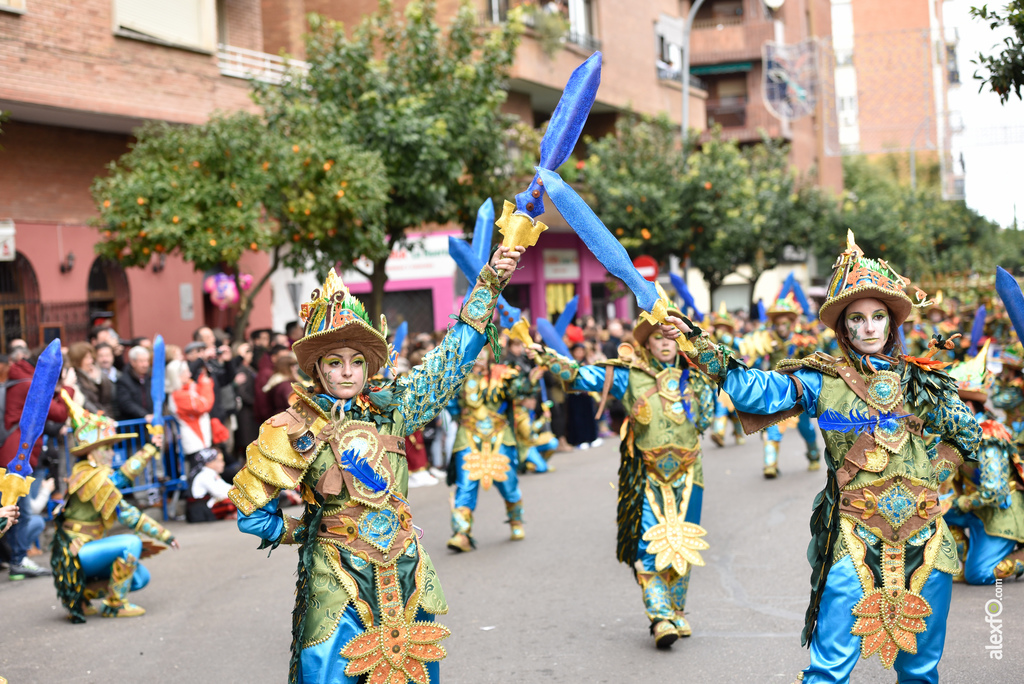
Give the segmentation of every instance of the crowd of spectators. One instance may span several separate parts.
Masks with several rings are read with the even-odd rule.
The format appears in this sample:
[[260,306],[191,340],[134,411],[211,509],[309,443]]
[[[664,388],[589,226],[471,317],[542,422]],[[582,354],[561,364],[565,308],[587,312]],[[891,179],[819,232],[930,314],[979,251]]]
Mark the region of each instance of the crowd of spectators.
[[[91,329],[87,339],[67,346],[61,386],[80,407],[122,421],[134,421],[133,430],[145,435],[140,422],[151,423],[155,413],[175,418],[177,448],[184,457],[188,481],[184,493],[190,520],[225,518],[224,486],[244,464],[246,447],[257,438],[260,424],[289,405],[293,399],[292,384],[304,381],[291,346],[302,334],[301,324],[293,321],[282,334],[269,329],[252,330],[246,341],[232,343],[227,333],[207,327],[198,328],[188,343],[167,345],[164,378],[166,399],[164,406],[152,406],[152,340],[144,337],[124,342],[113,327],[104,323]],[[62,440],[69,432],[67,405],[57,396],[52,403],[45,434],[52,438],[34,450],[32,459],[37,478],[30,495],[19,503],[19,523],[0,540],[0,562],[8,565],[12,579],[49,574],[31,560],[38,552],[43,519],[61,497],[68,466]],[[589,448],[617,431],[623,417],[621,407],[612,397],[601,420],[594,420],[595,402],[589,394],[566,393],[556,378],[548,373],[544,379],[547,414],[561,451]],[[34,368],[34,353],[23,340],[8,340],[6,356],[0,354],[0,381],[3,428],[0,432],[0,467],[6,467],[14,457],[18,440],[17,426]],[[435,485],[444,478],[457,426],[452,416],[445,412],[407,440],[411,487]],[[620,344],[631,339],[623,323],[614,319],[602,328],[592,316],[567,329],[565,340],[577,362],[592,363],[616,356]],[[419,366],[445,332],[415,334],[407,339],[396,364],[398,374]],[[525,374],[532,369],[521,342],[502,336],[502,362],[517,367]],[[159,505],[159,490],[154,488],[152,497],[140,505]],[[214,515],[204,515],[197,503],[209,506]],[[158,477],[165,478],[165,463],[156,467]]]

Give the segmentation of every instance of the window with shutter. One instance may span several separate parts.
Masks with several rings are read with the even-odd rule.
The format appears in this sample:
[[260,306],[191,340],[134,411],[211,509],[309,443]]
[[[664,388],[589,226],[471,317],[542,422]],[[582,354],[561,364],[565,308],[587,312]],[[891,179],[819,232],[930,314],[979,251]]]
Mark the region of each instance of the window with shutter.
[[120,36],[135,37],[206,52],[213,52],[216,47],[216,15],[215,0],[176,0],[172,3],[165,0],[113,0],[114,12],[114,30]]
[[26,8],[26,0],[0,0],[0,11],[8,10],[18,13],[23,13]]

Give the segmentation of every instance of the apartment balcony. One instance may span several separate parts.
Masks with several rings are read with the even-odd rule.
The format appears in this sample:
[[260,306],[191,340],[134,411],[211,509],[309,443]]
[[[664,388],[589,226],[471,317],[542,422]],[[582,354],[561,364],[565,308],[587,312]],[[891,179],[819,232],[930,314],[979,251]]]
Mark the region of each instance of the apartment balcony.
[[728,62],[760,60],[764,43],[774,39],[774,27],[771,21],[740,16],[723,19],[699,19],[694,21],[690,37],[692,47],[691,62],[693,66]]
[[247,79],[251,79],[279,86],[285,79],[289,68],[297,69],[304,72],[308,71],[309,63],[298,60],[286,60],[279,56],[219,43],[217,53],[218,66],[221,74],[225,76]]
[[732,98],[710,99],[706,102],[707,122],[708,130],[702,134],[701,140],[709,140],[712,135],[711,131],[716,125],[721,127],[721,138],[729,140],[736,140],[742,143],[760,141],[763,134],[773,138],[785,137],[780,120],[771,114],[760,100],[751,102],[749,98],[733,97]]

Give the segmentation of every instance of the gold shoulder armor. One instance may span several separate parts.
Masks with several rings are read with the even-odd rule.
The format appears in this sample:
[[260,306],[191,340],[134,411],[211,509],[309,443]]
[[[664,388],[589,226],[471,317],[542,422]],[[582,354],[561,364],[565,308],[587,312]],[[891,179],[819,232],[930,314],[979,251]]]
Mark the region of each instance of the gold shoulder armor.
[[784,373],[790,373],[794,372],[800,368],[809,368],[830,376],[835,377],[839,377],[838,367],[841,363],[841,360],[824,352],[819,351],[800,359],[783,359],[776,364],[775,370]]

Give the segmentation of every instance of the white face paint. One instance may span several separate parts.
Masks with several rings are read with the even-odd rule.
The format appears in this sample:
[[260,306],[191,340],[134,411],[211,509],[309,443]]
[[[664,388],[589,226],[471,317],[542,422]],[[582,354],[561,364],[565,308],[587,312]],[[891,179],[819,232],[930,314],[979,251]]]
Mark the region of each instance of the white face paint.
[[849,305],[844,313],[844,319],[850,339],[851,344],[856,351],[862,354],[874,354],[882,352],[889,335],[890,325],[890,318],[888,309],[885,304],[874,298],[864,298],[856,301]]
[[339,399],[347,400],[357,396],[361,391],[365,383],[365,372],[366,362],[362,352],[346,347],[330,351],[319,361],[322,380],[328,393]]

